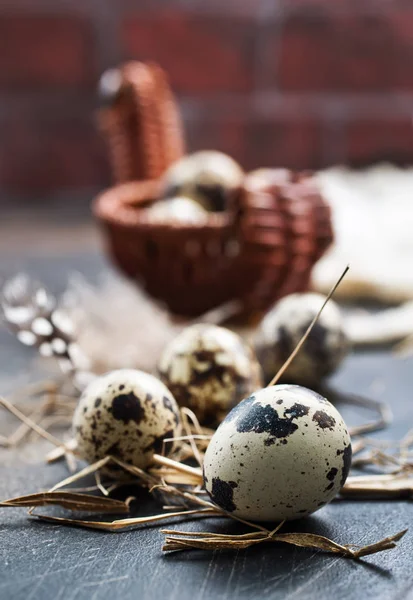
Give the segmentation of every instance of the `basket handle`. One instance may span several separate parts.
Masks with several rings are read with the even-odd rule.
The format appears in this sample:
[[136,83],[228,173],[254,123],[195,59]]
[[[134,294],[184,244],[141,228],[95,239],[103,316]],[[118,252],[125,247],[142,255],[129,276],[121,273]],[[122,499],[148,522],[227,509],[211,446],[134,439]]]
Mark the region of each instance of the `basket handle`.
[[185,146],[181,118],[172,92],[164,72],[157,64],[132,61],[104,73],[100,82],[100,96],[105,106],[100,110],[98,118],[100,128],[108,144],[113,176],[116,183],[123,183],[129,181],[158,179],[171,163],[179,159],[185,153]]

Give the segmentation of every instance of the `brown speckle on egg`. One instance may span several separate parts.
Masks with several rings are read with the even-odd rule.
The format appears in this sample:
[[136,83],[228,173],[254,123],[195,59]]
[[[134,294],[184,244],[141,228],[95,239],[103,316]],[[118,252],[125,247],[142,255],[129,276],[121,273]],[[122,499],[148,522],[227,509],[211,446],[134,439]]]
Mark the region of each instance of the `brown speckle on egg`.
[[352,448],[350,443],[349,445],[345,447],[342,453],[343,460],[341,480],[341,486],[343,486],[350,470],[352,457]]
[[314,413],[313,417],[313,421],[317,423],[320,428],[324,429],[326,428],[333,429],[336,423],[335,419],[325,411],[321,410],[319,410]]
[[212,482],[211,499],[222,508],[228,512],[232,512],[236,510],[236,506],[233,501],[233,489],[239,486],[234,481],[226,482],[218,478],[213,478]]
[[132,420],[138,425],[145,417],[145,411],[141,405],[139,398],[138,399],[132,391],[128,394],[121,394],[113,398],[111,409],[114,419],[120,420],[127,424]]
[[332,467],[328,472],[326,476],[330,481],[333,481],[338,472],[338,469],[334,467]]

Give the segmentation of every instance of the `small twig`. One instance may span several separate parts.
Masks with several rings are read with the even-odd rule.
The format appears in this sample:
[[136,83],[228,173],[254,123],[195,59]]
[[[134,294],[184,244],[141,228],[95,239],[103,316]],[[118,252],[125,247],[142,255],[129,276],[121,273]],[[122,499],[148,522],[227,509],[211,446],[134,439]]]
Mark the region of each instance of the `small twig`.
[[[14,447],[21,443],[27,434],[33,431],[33,430],[26,422],[22,422],[8,438],[8,446]],[[37,420],[42,418],[44,413],[43,407],[37,407],[27,418],[33,423],[40,426]]]
[[191,476],[197,478],[201,483],[203,480],[202,472],[200,469],[194,468],[174,460],[154,453],[153,459],[153,463],[172,468],[179,472],[185,473]]
[[171,469],[163,468],[157,468],[155,469],[151,469],[150,473],[154,476],[163,480],[166,484],[199,486],[200,481],[198,476],[194,477],[193,475],[181,473]]
[[9,439],[8,437],[1,435],[0,436],[0,446],[5,447],[7,447],[6,448],[10,446]]
[[36,396],[48,393],[57,393],[61,386],[64,381],[64,378],[59,378],[58,380],[54,380],[50,379],[32,383],[26,385],[18,389],[17,391],[10,395],[8,399],[15,401],[19,399],[24,399],[28,397]]
[[62,488],[73,483],[86,476],[94,473],[108,464],[112,459],[110,456],[108,456],[86,467],[79,472],[66,478],[52,487],[49,491],[52,492]]
[[393,419],[393,415],[390,407],[387,403],[380,401],[364,397],[357,394],[349,393],[350,394],[339,392],[333,389],[333,395],[340,401],[372,410],[376,411],[380,417],[374,421],[350,428],[349,432],[351,436],[361,435],[363,434],[370,433],[384,429],[392,423]]
[[165,438],[165,442],[187,441],[192,439],[195,440],[202,440],[209,441],[212,437],[212,435],[208,435],[190,434],[191,435],[186,435],[173,437],[169,438]]
[[179,497],[190,502],[191,506],[193,504],[214,509],[219,516],[227,517],[242,523],[253,529],[256,529],[262,532],[269,533],[269,531],[264,527],[258,524],[243,519],[225,511],[219,507],[214,505],[209,501],[203,499],[188,492],[182,491],[171,486],[159,485],[149,490],[158,489],[162,491],[166,494]]
[[400,477],[393,475],[376,475],[378,476],[354,477],[349,477],[340,492],[340,496],[356,499],[378,498],[395,499],[411,499],[413,496],[413,479],[409,477]]
[[281,542],[313,550],[320,550],[354,559],[355,559],[396,547],[396,542],[403,537],[407,530],[386,538],[378,542],[361,548],[353,549],[355,545],[341,545],[323,536],[309,533],[277,533],[279,527],[272,532],[266,531],[240,535],[227,535],[211,533],[183,532],[179,531],[163,530],[163,533],[167,536],[163,548],[165,552],[192,549],[214,550],[221,549],[244,549],[263,542]]
[[366,445],[363,439],[359,439],[352,442],[352,455],[354,456],[359,453],[365,449]]
[[0,507],[29,507],[60,506],[69,510],[102,512],[111,513],[128,513],[129,509],[125,502],[108,498],[70,491],[46,491],[18,497],[10,499],[0,503]]
[[159,484],[159,480],[149,473],[133,465],[131,465],[117,458],[112,456],[110,457],[111,461],[121,467],[127,472],[133,475],[138,478],[139,483],[147,487],[153,486]]
[[47,463],[52,463],[59,460],[63,458],[67,452],[71,452],[71,453],[75,452],[77,447],[77,443],[75,439],[71,439],[59,448],[55,448],[47,453],[45,459]]
[[[189,532],[166,529],[161,530],[161,534],[183,537],[193,537],[196,535],[197,538],[210,538],[212,537],[222,539],[228,539],[232,540],[235,536],[232,534],[225,534],[201,532]],[[236,539],[262,539],[264,535],[264,532],[257,531],[238,535]]]
[[195,430],[199,436],[201,436],[205,434],[205,432],[206,428],[203,428],[200,424],[197,417],[193,411],[190,408],[186,407],[182,407],[181,409],[181,413],[185,414],[189,419],[192,423]]
[[166,513],[145,517],[130,518],[117,520],[110,522],[81,520],[35,514],[31,515],[37,518],[44,521],[66,525],[76,526],[90,529],[94,529],[110,531],[117,531],[126,529],[140,525],[152,523],[175,518],[193,516],[200,516],[204,517],[215,516],[215,510],[208,508],[202,509],[186,510],[173,513]]
[[77,462],[75,457],[73,453],[69,451],[65,451],[65,459],[67,467],[70,473],[75,473],[77,469]]
[[376,543],[365,546],[359,549],[354,551],[353,558],[359,558],[373,554],[378,552],[396,547],[396,543],[407,533],[408,529],[406,529],[392,536],[390,536]]
[[101,476],[99,471],[96,471],[95,474],[94,474],[97,487],[101,492],[104,496],[109,496],[109,492],[103,485],[101,480]]
[[27,417],[17,408],[7,400],[0,396],[0,404],[36,433],[56,446],[60,447],[64,444],[54,436],[46,431],[34,422],[28,417]]
[[203,464],[203,459],[191,433],[189,422],[190,414],[193,411],[189,411],[181,410],[181,418],[184,431],[187,435],[191,448],[193,454],[201,469]]

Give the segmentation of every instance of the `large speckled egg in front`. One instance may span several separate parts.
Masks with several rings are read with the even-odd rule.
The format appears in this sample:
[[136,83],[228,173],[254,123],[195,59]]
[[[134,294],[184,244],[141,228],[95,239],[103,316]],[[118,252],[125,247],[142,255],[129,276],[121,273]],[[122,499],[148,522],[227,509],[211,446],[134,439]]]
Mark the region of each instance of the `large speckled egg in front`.
[[[325,296],[315,293],[296,293],[285,297],[276,304],[266,315],[258,328],[255,340],[255,346],[258,357],[263,368],[266,381],[270,381],[292,353],[325,300]],[[326,305],[304,344],[284,375],[283,380],[290,383],[297,383],[309,386],[316,386],[339,366],[349,351],[349,343],[344,328],[342,316],[339,307],[334,301],[330,300]]]
[[92,381],[82,394],[73,417],[73,428],[79,454],[85,460],[92,463],[108,455],[113,455],[128,463],[141,468],[147,467],[151,462],[154,453],[161,453],[164,447],[166,455],[174,449],[172,442],[164,445],[164,439],[178,436],[180,432],[180,417],[178,407],[172,395],[163,383],[153,376],[138,370],[122,369],[111,372]]
[[350,468],[352,451],[349,433],[340,413],[323,397],[309,389],[294,385],[278,385],[259,390],[236,406],[216,430],[206,451],[204,463],[204,475],[205,487],[213,502],[226,511],[246,520],[276,522],[304,517],[316,511],[333,499],[344,484]]
[[208,324],[197,324],[185,328],[165,349],[158,364],[159,377],[171,391],[179,405],[190,407],[202,423],[221,421],[228,411],[243,398],[262,385],[261,370],[254,353],[250,346],[238,335],[228,329]]

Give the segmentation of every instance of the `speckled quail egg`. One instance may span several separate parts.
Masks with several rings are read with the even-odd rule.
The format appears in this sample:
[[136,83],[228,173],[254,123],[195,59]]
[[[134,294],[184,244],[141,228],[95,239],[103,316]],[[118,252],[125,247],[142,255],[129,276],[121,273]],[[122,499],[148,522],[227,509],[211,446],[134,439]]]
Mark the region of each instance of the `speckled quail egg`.
[[332,500],[344,484],[350,468],[352,451],[348,430],[340,414],[326,399],[309,389],[294,385],[278,385],[259,390],[238,404],[227,416],[215,432],[205,454],[204,469],[205,487],[213,502],[226,511],[246,520],[275,522],[299,518],[313,513]]
[[186,328],[168,344],[161,356],[158,366],[159,377],[171,391],[179,405],[190,407],[202,423],[211,422],[219,422],[236,403],[262,385],[261,370],[251,347],[237,334],[225,328],[207,324],[196,324]]
[[151,221],[159,223],[160,222],[171,223],[169,222],[188,223],[205,223],[208,213],[200,204],[193,199],[181,196],[158,201],[154,203],[147,210],[147,214]]
[[209,211],[222,211],[226,209],[232,194],[241,185],[243,178],[243,172],[239,165],[230,157],[220,152],[214,151],[201,151],[184,157],[172,165],[165,173],[163,177],[163,197],[187,196],[196,201]]
[[141,371],[129,369],[116,370],[97,378],[89,384],[81,396],[73,417],[73,428],[79,454],[85,460],[92,463],[108,455],[113,455],[128,463],[144,469],[151,463],[154,453],[161,453],[164,448],[166,455],[174,450],[174,443],[163,444],[164,439],[178,436],[180,432],[180,416],[178,407],[170,391],[156,377]]
[[[255,339],[255,347],[267,381],[271,380],[293,351],[325,300],[325,296],[315,293],[296,293],[288,296],[279,301],[266,315],[259,326]],[[316,386],[339,366],[349,351],[349,343],[345,332],[341,313],[339,307],[334,301],[330,300],[324,309],[303,346],[290,365],[283,378],[287,382]]]

